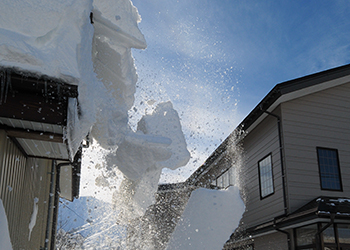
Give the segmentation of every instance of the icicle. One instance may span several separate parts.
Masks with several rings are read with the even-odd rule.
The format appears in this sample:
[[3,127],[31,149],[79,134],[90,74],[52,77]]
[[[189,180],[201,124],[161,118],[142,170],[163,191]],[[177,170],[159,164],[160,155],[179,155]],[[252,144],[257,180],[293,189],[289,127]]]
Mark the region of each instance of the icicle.
[[46,85],[44,85],[45,87],[44,91],[44,95],[46,99],[46,104],[48,101],[48,96],[47,85],[47,81],[45,79],[44,83]]
[[0,96],[0,104],[4,103],[3,102],[3,98],[5,85],[5,79],[6,75],[5,74],[5,70],[4,70],[0,72],[1,89],[0,90],[1,91]]
[[6,103],[7,97],[8,96],[8,92],[9,88],[12,89],[11,84],[11,74],[8,70],[6,73],[7,73],[6,90],[5,92],[4,103]]
[[58,99],[59,103],[61,100],[61,92],[60,94],[61,91],[60,90],[61,84],[59,83],[57,83],[57,91]]

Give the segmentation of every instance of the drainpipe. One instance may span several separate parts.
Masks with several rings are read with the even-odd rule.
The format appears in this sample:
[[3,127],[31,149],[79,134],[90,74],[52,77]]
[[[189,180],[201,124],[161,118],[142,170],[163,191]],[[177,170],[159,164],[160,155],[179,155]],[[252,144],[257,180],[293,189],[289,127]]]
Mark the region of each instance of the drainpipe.
[[281,229],[277,227],[275,220],[274,221],[274,225],[273,225],[276,231],[280,232],[281,233],[286,234],[287,238],[288,250],[292,250],[291,241],[291,237],[289,232],[282,230]]
[[[275,117],[277,120],[278,132],[279,144],[280,158],[281,166],[282,184],[283,198],[284,208],[284,212],[283,216],[285,216],[288,214],[288,210],[286,194],[286,188],[285,184],[286,182],[285,177],[286,179],[284,168],[283,148],[282,140],[281,123],[281,118],[277,115],[265,110],[264,110],[260,107],[262,111],[271,116]],[[292,249],[291,242],[291,237],[289,232],[282,230],[277,227],[276,222],[277,216],[274,220],[274,226],[275,230],[284,234],[286,234],[287,238],[288,248],[290,250]]]
[[285,177],[284,165],[283,150],[282,138],[281,129],[281,120],[279,116],[265,110],[262,111],[265,112],[265,113],[276,118],[277,120],[278,131],[279,145],[280,156],[281,166],[282,184],[283,197],[284,207],[284,215],[287,215],[288,213],[287,201],[286,196]]
[[[52,219],[51,238],[51,242],[50,247],[51,250],[55,249],[55,238],[57,222],[58,209],[58,205],[60,189],[59,185],[60,177],[60,168],[63,166],[71,165],[71,163],[67,162],[61,163],[56,165],[56,161],[54,159],[52,162],[51,181],[50,188],[49,205],[47,223],[45,237],[45,241],[44,250],[48,250],[49,244],[50,223]],[[51,211],[53,208],[52,218],[51,220]],[[54,176],[56,172],[56,178],[54,181]],[[54,185],[55,187],[55,192],[54,189]]]
[[51,212],[53,200],[54,186],[54,180],[56,161],[54,160],[52,160],[52,164],[51,171],[49,174],[51,174],[50,185],[50,191],[49,198],[48,211],[47,222],[45,236],[45,240],[44,249],[47,250],[49,238],[49,232],[51,217]]
[[73,162],[73,164],[69,162],[65,162],[63,163],[59,163],[56,167],[56,181],[55,196],[54,203],[53,218],[51,232],[51,242],[50,249],[53,250],[55,249],[55,243],[56,233],[57,221],[59,204],[60,184],[60,171],[61,167],[75,164]]

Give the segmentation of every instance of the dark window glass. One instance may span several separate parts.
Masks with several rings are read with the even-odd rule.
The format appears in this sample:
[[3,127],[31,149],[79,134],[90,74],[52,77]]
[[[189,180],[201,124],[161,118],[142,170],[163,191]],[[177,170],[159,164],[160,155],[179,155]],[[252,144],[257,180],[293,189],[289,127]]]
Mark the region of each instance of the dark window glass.
[[314,245],[315,243],[315,236],[318,230],[317,228],[317,224],[313,224],[311,225],[305,226],[301,228],[296,229],[296,240],[297,246],[303,246]]
[[318,158],[319,168],[321,187],[322,189],[331,190],[336,190],[341,191],[342,189],[340,174],[339,164],[338,157],[338,153],[336,149],[317,148],[317,152]]
[[[323,239],[324,243],[335,243],[335,238],[334,229],[333,225],[328,226],[325,230],[324,230],[322,234],[323,234]],[[322,224],[322,227],[326,226],[326,224]]]
[[[338,224],[337,227],[338,228],[339,242],[344,244],[348,244],[348,245],[350,249],[350,224]],[[344,249],[346,249],[345,247]]]
[[266,157],[258,162],[259,171],[259,175],[260,191],[261,198],[264,198],[274,193],[273,174],[272,169],[272,165],[271,154]]

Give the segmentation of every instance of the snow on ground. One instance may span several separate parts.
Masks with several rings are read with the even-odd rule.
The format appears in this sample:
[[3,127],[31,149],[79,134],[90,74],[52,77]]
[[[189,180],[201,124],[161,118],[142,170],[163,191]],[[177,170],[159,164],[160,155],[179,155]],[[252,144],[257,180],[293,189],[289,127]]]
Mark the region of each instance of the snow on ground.
[[0,244],[0,250],[12,250],[12,246],[9,233],[8,226],[8,222],[5,210],[1,198],[0,200]]
[[167,250],[184,250],[188,249],[217,250],[222,249],[224,244],[233,232],[238,226],[241,216],[245,209],[243,202],[240,197],[239,189],[235,186],[231,186],[226,190],[210,190],[202,188],[193,191],[186,207],[171,237]]
[[77,240],[78,240],[79,245],[84,246],[84,249],[96,249],[96,246],[106,249],[114,249],[108,247],[111,245],[116,246],[122,246],[124,243],[126,232],[125,226],[117,224],[118,210],[114,209],[112,203],[107,203],[92,197],[81,197],[72,203],[61,199],[61,203],[58,216],[57,230],[60,231],[60,238],[56,245],[59,246],[63,246],[67,247],[68,245],[66,241],[68,237],[70,245]]

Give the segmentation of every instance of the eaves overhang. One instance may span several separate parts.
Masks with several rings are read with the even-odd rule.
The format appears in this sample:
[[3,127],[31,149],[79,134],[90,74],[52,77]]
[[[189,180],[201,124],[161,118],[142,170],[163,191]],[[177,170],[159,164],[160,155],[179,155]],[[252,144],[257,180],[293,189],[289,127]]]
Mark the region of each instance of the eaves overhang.
[[67,83],[60,79],[34,73],[23,71],[13,68],[5,68],[0,66],[0,129],[5,131],[8,138],[14,142],[25,157],[39,158],[62,161],[66,162],[72,166],[72,193],[71,197],[78,197],[79,193],[81,160],[81,151],[80,149],[71,163],[70,159],[68,149],[64,135],[67,122],[69,98],[78,98],[78,86],[74,83]]
[[[292,229],[319,222],[328,222],[332,219],[336,223],[350,223],[350,199],[341,197],[318,197],[300,208],[294,212],[288,215],[284,215],[277,217],[274,219],[253,227],[244,230],[244,235],[250,235],[248,236],[258,237],[282,230]],[[234,236],[231,238],[235,238]]]
[[67,123],[68,98],[78,98],[78,86],[73,84],[69,84],[59,79],[27,72],[12,68],[6,68],[0,67],[0,128],[6,131],[8,137],[12,139],[27,157],[32,157],[63,160],[69,160],[69,155],[64,136],[64,130]]
[[251,130],[264,119],[267,115],[264,111],[272,112],[276,107],[282,103],[323,90],[343,84],[350,82],[350,64],[335,68],[334,68],[288,81],[278,84],[274,87],[244,119],[237,127],[236,130]]

